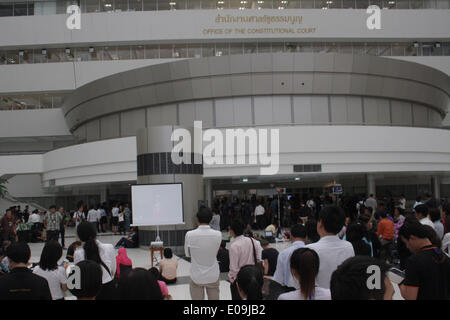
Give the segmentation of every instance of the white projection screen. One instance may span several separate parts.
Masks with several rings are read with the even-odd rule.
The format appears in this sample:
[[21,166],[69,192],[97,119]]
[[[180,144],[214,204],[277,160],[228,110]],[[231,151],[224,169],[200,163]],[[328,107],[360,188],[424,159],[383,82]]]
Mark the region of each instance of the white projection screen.
[[133,185],[131,189],[132,205],[132,224],[135,226],[155,226],[181,224],[184,224],[183,208],[182,185],[180,182],[175,184],[162,184],[140,185]]

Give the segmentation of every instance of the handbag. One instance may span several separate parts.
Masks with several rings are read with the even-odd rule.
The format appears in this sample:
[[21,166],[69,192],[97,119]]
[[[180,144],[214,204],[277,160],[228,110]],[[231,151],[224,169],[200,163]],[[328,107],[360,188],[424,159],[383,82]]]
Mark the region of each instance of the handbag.
[[252,244],[253,248],[253,253],[255,264],[255,266],[259,268],[261,271],[264,276],[264,269],[263,262],[257,260],[256,251],[253,239],[254,238],[248,237],[250,240]]

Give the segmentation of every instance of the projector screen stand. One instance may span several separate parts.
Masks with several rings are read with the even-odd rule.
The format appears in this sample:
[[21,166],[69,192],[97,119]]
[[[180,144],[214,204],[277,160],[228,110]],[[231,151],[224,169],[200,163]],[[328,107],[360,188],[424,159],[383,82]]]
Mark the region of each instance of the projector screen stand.
[[150,248],[163,248],[163,241],[160,240],[159,229],[159,225],[155,226],[157,227],[157,235],[155,241],[151,242],[150,246],[152,247]]

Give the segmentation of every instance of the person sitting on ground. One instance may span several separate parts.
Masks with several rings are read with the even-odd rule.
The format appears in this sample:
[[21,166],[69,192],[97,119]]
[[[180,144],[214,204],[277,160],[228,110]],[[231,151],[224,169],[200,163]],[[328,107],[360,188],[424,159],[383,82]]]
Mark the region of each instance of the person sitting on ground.
[[[331,296],[332,300],[392,300],[394,289],[392,284],[387,275],[389,268],[387,264],[375,258],[366,256],[355,256],[344,261],[333,273],[331,277],[330,286]],[[368,273],[368,267],[377,266],[380,271],[381,280],[379,288],[369,288],[367,284],[370,276],[373,276],[373,273]]]
[[229,272],[229,266],[230,262],[229,257],[229,252],[227,248],[226,250],[226,241],[224,240],[222,240],[217,255],[217,260],[219,264],[219,268],[221,273],[224,272]]
[[158,280],[161,279],[161,275],[159,271],[156,267],[153,267],[148,270],[148,271],[152,273],[155,278],[158,279],[157,281],[161,290],[162,295],[165,300],[170,300],[171,298],[171,297],[168,290],[167,284],[164,281]]
[[171,284],[176,282],[177,280],[177,273],[178,263],[177,259],[173,257],[173,254],[171,249],[169,248],[165,248],[163,253],[164,257],[160,262],[159,265],[161,276],[161,280],[165,282],[167,284]]
[[271,234],[275,237],[279,238],[279,237],[281,234],[281,227],[280,229],[277,221],[275,221],[264,229],[266,230],[264,231],[269,231],[273,233]]
[[138,241],[138,232],[137,227],[131,227],[130,232],[127,238],[123,237],[119,240],[115,246],[115,249],[117,249],[121,247],[130,248],[135,248],[139,246]]
[[264,263],[264,275],[273,276],[275,272],[277,264],[277,261],[279,253],[275,248],[270,247],[270,245],[268,241],[264,239],[263,238],[260,242],[263,249],[262,254],[262,259]]
[[64,300],[64,293],[67,289],[67,282],[66,269],[68,265],[65,262],[64,266],[58,266],[58,262],[62,256],[62,247],[58,242],[54,240],[49,240],[45,245],[42,251],[40,259],[39,265],[34,268],[33,273],[45,278],[48,282],[51,294],[53,300]]
[[254,265],[246,265],[241,268],[238,273],[236,279],[236,284],[237,290],[242,300],[262,300],[263,298],[262,289],[264,284],[264,280],[262,272],[260,268]]
[[290,287],[298,289],[298,281],[295,281],[292,275],[290,265],[290,259],[291,255],[296,249],[304,247],[307,240],[307,236],[306,229],[303,225],[299,224],[295,224],[291,229],[290,234],[290,238],[291,246],[287,248],[280,252],[278,256],[277,261],[276,269],[274,275],[274,280],[283,286]]
[[400,238],[406,245],[413,254],[408,259],[406,263],[405,275],[405,279],[399,286],[401,294],[405,300],[448,300],[450,297],[450,259],[438,248],[430,240],[430,235],[425,226],[419,222],[414,220],[407,220],[400,230],[399,234]]
[[74,262],[74,253],[77,248],[82,246],[82,245],[81,241],[74,241],[68,248],[66,254],[66,259],[70,262]]
[[10,244],[6,251],[6,255],[9,261],[9,267],[10,273],[4,275],[0,277],[0,300],[51,300],[52,298],[49,286],[46,279],[33,273],[28,267],[31,254],[31,250],[27,243],[23,242],[19,242]]
[[132,262],[130,258],[128,257],[127,253],[126,248],[119,248],[118,253],[116,257],[116,277],[120,279],[121,271],[122,270],[131,269],[132,267]]
[[[69,291],[79,300],[95,300],[100,291],[102,287],[102,270],[99,264],[91,260],[84,260],[77,263],[76,265],[78,268],[80,275],[80,286],[73,286],[71,289],[69,286]],[[69,275],[70,278],[72,274],[73,271]]]
[[120,278],[118,288],[119,292],[119,296],[121,300],[163,300],[163,296],[159,285],[156,278],[152,273],[147,270],[143,268],[134,268],[128,272]]
[[294,251],[291,256],[290,263],[291,271],[296,280],[299,282],[299,289],[280,295],[278,300],[331,300],[330,289],[321,288],[316,285],[316,277],[319,271],[319,257],[314,250],[307,248],[299,248]]

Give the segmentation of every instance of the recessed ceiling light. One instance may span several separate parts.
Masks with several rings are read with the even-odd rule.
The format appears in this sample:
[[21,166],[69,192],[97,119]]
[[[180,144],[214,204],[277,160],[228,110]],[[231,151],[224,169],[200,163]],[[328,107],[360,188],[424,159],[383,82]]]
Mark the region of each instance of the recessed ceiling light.
[[248,182],[248,179],[247,178],[243,178],[242,181],[243,182]]
[[295,181],[299,181],[301,179],[299,177],[295,177]]

